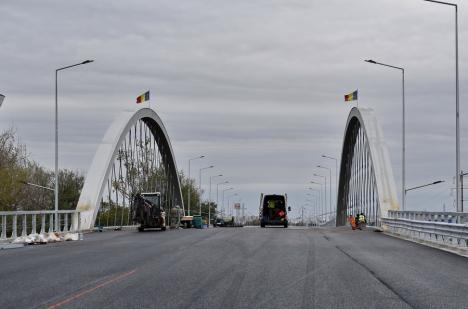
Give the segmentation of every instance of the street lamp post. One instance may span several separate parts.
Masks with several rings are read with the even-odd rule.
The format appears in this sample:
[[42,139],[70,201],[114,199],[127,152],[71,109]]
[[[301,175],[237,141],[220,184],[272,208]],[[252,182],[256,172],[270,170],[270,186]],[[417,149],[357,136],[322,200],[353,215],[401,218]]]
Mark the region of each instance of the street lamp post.
[[307,199],[304,201],[312,203],[313,201],[313,204],[307,204],[307,203],[304,205],[309,205],[313,207],[313,215],[316,219],[317,213],[316,215],[316,210],[317,198],[316,196],[309,193],[305,194],[315,198],[314,200],[310,199]]
[[425,187],[445,182],[442,180],[437,180],[439,181],[434,181],[434,182],[418,186],[417,186],[410,188],[409,188],[405,190],[406,192],[409,191]]
[[310,190],[317,191],[319,194],[319,204],[320,206],[316,208],[319,208],[320,216],[321,218],[323,215],[324,210],[323,203],[323,199],[322,194],[323,188],[323,184],[314,181],[310,181],[311,185],[312,184],[320,185],[320,190],[313,188],[309,187],[308,189]]
[[336,194],[335,198],[336,208],[335,210],[337,210],[338,206],[338,199],[337,201],[338,195],[338,164],[338,159],[330,156],[324,155],[321,156],[324,158],[330,159],[335,161],[335,180],[336,186],[335,188]]
[[314,207],[315,213],[315,218],[317,218],[319,210],[320,201],[320,197],[321,193],[320,190],[313,188],[308,188],[308,189],[317,193],[319,195],[310,195],[313,196],[315,199],[315,203]]
[[[237,202],[239,204],[239,208],[236,208],[235,210],[235,214],[236,220],[240,221],[239,220],[239,213],[243,203],[242,202],[242,197],[237,194],[236,195],[238,196],[237,200],[234,201]],[[232,211],[232,212],[234,216],[234,208]]]
[[233,197],[237,196],[238,194],[239,193],[234,193],[234,194],[227,197],[227,205],[228,211],[231,217],[232,215],[233,217],[233,212],[231,211],[230,204],[230,198]]
[[383,66],[395,69],[400,70],[402,74],[402,185],[401,189],[402,199],[402,210],[405,210],[406,199],[405,182],[406,178],[405,175],[406,171],[405,144],[405,68],[395,66],[374,61],[369,59],[364,61],[369,63]]
[[456,95],[456,178],[456,204],[457,212],[463,212],[463,206],[461,201],[460,178],[460,136],[459,113],[459,63],[458,40],[458,8],[457,4],[439,1],[431,0],[423,0],[423,1],[446,5],[454,7],[455,11],[455,63]]
[[222,202],[223,208],[223,214],[225,214],[225,210],[224,197],[225,191],[229,191],[234,189],[235,188],[232,187],[222,190],[222,198],[223,204]]
[[332,179],[331,172],[331,168],[325,167],[326,166],[317,165],[318,169],[319,168],[325,169],[329,171],[329,200],[330,214],[330,216],[333,211],[332,209],[331,196],[331,177]]
[[217,207],[219,210],[219,185],[226,184],[230,182],[228,181],[223,181],[225,182],[217,183],[217,196],[216,194],[217,200]]
[[218,175],[212,176],[212,175],[210,176],[209,189],[209,195],[208,212],[208,228],[209,228],[211,220],[211,190],[212,178],[222,177],[224,175],[220,174]]
[[191,166],[190,164],[192,160],[201,159],[205,157],[204,155],[200,155],[202,156],[195,157],[188,160],[188,216],[190,216],[190,211],[191,193]]
[[314,173],[313,175],[317,177],[323,178],[324,180],[324,200],[325,214],[327,211],[327,177],[319,174]]
[[202,215],[201,207],[202,193],[201,189],[202,175],[202,171],[208,169],[210,169],[214,167],[213,165],[210,166],[202,168],[199,169],[199,190],[200,194],[199,199],[199,213],[201,217]]
[[55,189],[53,188],[48,187],[39,185],[37,184],[32,183],[24,181],[20,181],[20,183],[34,187],[50,191],[55,192]]
[[58,191],[59,187],[58,172],[58,72],[66,69],[86,64],[93,62],[95,60],[85,60],[83,62],[63,67],[59,68],[55,70],[55,182],[54,191],[55,225],[55,231],[58,231],[59,227],[58,218],[59,220],[58,207]]

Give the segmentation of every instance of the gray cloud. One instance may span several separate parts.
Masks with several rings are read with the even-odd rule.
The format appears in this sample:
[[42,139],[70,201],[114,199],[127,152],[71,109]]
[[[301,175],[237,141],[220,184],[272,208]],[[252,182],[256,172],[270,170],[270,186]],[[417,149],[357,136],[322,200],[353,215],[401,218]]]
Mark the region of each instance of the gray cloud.
[[[152,105],[161,116],[170,134],[180,168],[186,169],[186,159],[200,153],[207,154],[206,163],[213,164],[231,180],[251,212],[255,212],[260,191],[287,191],[297,210],[303,202],[306,184],[317,164],[331,164],[319,157],[323,152],[339,157],[345,121],[351,105],[343,102],[343,94],[360,88],[360,105],[374,108],[383,128],[388,143],[397,184],[400,178],[400,148],[401,130],[400,76],[398,72],[364,63],[363,59],[370,58],[406,67],[407,73],[408,184],[418,184],[440,178],[447,180],[446,184],[412,194],[407,203],[414,208],[439,209],[443,203],[453,205],[449,188],[454,169],[454,78],[453,15],[450,9],[418,1],[363,0],[351,1],[195,1],[185,2],[163,1],[4,1],[1,8],[0,89],[7,97],[0,111],[0,127],[5,128],[14,125],[33,158],[48,166],[52,166],[54,69],[86,59],[96,59],[95,63],[60,73],[61,166],[86,170],[98,144],[108,126],[121,110],[138,107],[133,103],[136,95],[151,88],[153,99]],[[465,114],[467,58],[465,53],[468,13],[460,1],[460,50],[463,156],[467,155]]]

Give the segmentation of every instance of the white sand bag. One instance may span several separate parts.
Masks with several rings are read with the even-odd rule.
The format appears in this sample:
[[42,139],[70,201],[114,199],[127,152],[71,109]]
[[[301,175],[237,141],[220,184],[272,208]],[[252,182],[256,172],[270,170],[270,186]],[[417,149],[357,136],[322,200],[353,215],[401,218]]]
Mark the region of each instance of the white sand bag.
[[55,234],[57,233],[51,232],[47,234],[47,241],[50,242],[57,242],[62,240]]
[[20,243],[24,244],[25,242],[26,236],[21,236],[16,238],[11,242],[14,243],[20,244]]
[[75,241],[79,240],[79,236],[78,233],[68,233],[64,235],[63,239],[66,241]]
[[47,234],[43,233],[42,233],[38,235],[39,240],[38,242],[42,244],[44,244],[48,243],[48,239],[46,238],[48,238]]

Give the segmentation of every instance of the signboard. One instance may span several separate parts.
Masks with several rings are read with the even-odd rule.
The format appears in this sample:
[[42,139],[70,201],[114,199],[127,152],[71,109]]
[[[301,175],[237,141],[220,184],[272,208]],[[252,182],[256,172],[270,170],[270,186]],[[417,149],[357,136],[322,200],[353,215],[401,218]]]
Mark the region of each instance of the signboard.
[[234,206],[235,209],[240,209],[241,208],[241,204],[239,203],[235,203]]

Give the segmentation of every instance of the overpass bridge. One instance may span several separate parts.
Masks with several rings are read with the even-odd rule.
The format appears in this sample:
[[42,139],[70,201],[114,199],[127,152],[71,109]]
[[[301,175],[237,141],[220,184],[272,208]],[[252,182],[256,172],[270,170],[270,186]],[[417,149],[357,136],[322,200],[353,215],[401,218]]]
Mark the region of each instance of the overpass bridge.
[[[336,227],[301,229],[260,229],[247,227],[240,229],[179,230],[164,233],[127,231],[87,234],[84,242],[60,243],[0,252],[1,308],[58,307],[103,308],[180,307],[281,308],[285,306],[297,308],[323,307],[328,308],[462,308],[468,303],[467,259],[459,255],[466,255],[468,244],[467,213],[421,213],[400,211],[389,157],[382,131],[371,109],[353,108],[347,119],[341,158],[339,184],[336,209],[327,218],[336,218]],[[59,231],[91,231],[95,225],[121,226],[130,224],[130,197],[137,191],[161,191],[163,205],[170,216],[170,209],[177,206],[185,211],[177,167],[169,136],[159,116],[151,109],[143,108],[135,112],[125,112],[111,125],[97,151],[89,170],[76,210],[59,212]],[[0,239],[5,240],[20,235],[54,230],[54,211],[0,213],[2,229]],[[388,234],[365,231],[353,232],[345,226],[347,216],[366,212],[370,224]],[[397,236],[410,241],[387,236]]]

